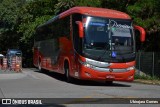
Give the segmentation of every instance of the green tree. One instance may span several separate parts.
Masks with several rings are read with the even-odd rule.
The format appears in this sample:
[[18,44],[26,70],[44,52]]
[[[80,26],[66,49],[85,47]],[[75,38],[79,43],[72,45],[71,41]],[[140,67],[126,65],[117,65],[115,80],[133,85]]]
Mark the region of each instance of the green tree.
[[55,7],[55,11],[54,9],[55,14],[58,14],[70,8],[75,6],[75,0],[58,0],[58,3],[53,7]]
[[17,32],[18,26],[20,23],[20,19],[19,21],[20,17],[20,10],[21,6],[25,3],[25,0],[17,0],[19,1],[11,0],[1,0],[0,7],[0,47],[4,50],[6,50],[8,48],[18,47],[17,43],[18,43],[20,36]]
[[53,4],[57,3],[55,2],[57,1],[49,0],[36,0],[34,1],[30,1],[26,3],[23,7],[21,11],[21,24],[19,26],[18,32],[22,34],[21,41],[26,43],[30,41],[32,38],[33,40],[34,32],[35,34],[35,29],[38,25],[42,24],[46,21],[50,19],[50,18],[54,16],[54,9]]
[[33,44],[34,40],[34,36],[36,27],[44,23],[51,18],[54,17],[54,6],[52,5],[56,4],[57,1],[55,0],[31,0],[33,1],[28,1],[22,8],[20,12],[21,16],[21,22],[19,26],[18,33],[22,35],[20,40],[20,44],[19,45],[24,54],[22,55],[24,55],[26,59],[24,63],[25,63],[30,66],[32,65],[32,57],[31,57],[33,52],[32,51]]
[[160,9],[158,4],[160,4],[160,1],[158,0],[141,0],[137,1],[134,5],[131,5],[127,7],[127,11],[134,19],[134,23],[141,26],[146,29],[147,35],[147,39],[145,47],[146,52],[147,51],[159,51],[160,49],[160,42],[159,44],[160,37],[158,36],[160,31],[160,25],[159,21],[160,17]]
[[130,5],[134,5],[136,1],[137,2],[139,0],[102,0],[101,4],[102,2],[101,6],[104,8],[112,9],[121,11],[126,12],[128,6]]
[[82,6],[95,7],[101,7],[102,1],[103,0],[76,0],[76,4],[75,2],[76,6]]
[[55,14],[58,14],[65,11],[66,10],[70,9],[72,7],[77,6],[81,6],[96,7],[100,7],[101,5],[101,0],[58,0],[58,2],[55,6]]
[[156,6],[155,2],[156,4],[155,0],[141,0],[137,2],[133,5],[129,6],[128,5],[127,11],[134,19],[135,23],[140,25],[144,27],[146,30],[147,28],[148,33],[150,31],[152,31],[154,25],[156,25],[157,18],[158,18],[156,13],[156,9],[155,6]]

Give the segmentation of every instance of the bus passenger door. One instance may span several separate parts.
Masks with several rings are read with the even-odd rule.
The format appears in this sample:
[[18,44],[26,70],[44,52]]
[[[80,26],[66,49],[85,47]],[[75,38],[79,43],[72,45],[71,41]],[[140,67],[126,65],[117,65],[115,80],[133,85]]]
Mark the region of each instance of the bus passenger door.
[[36,66],[38,66],[38,62],[39,52],[39,47],[40,49],[39,44],[37,41],[34,45],[33,50],[34,54],[33,58],[35,59],[33,59],[35,67]]

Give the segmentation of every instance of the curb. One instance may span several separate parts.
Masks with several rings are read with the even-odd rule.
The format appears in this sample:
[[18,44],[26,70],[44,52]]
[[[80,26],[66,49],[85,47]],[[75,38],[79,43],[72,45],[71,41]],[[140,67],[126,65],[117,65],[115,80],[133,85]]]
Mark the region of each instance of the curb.
[[136,79],[132,82],[145,84],[154,85],[160,85],[160,81],[156,80],[146,80],[140,79]]

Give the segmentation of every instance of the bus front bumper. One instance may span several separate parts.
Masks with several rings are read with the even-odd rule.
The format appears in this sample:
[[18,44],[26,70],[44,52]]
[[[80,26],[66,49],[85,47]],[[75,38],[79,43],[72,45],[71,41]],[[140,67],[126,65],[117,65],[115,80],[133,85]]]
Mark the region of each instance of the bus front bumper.
[[89,68],[85,66],[81,65],[80,69],[79,70],[79,78],[83,80],[87,80],[100,81],[126,81],[130,82],[128,81],[133,81],[134,79],[135,69],[107,69],[106,71],[104,70],[97,70],[90,68]]

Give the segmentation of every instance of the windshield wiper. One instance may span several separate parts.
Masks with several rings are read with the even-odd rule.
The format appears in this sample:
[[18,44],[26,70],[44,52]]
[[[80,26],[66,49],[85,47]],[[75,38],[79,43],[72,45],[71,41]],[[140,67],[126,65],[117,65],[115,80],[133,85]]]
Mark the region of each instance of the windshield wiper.
[[[122,59],[123,62],[127,62],[126,61],[122,53],[121,52],[120,47],[119,49],[119,45],[114,45],[114,50],[115,51],[119,52],[119,54],[118,54]],[[115,50],[116,49],[117,47],[117,50]],[[113,51],[112,50],[112,52],[113,52]],[[112,55],[112,57],[113,57],[113,56]]]
[[103,55],[100,55],[97,59],[97,60],[101,60],[104,55],[105,55],[108,50],[109,52],[110,46],[108,43],[105,45],[105,51],[101,54]]

